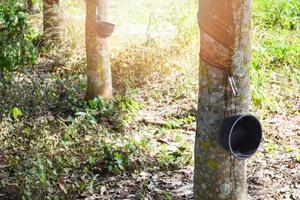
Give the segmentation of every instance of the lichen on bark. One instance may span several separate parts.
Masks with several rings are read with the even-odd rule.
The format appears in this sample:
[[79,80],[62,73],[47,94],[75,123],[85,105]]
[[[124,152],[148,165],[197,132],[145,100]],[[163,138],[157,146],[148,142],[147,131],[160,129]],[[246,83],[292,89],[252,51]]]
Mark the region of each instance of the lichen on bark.
[[89,99],[99,96],[106,98],[112,98],[112,83],[110,61],[109,62],[108,44],[107,39],[100,37],[97,33],[97,28],[96,24],[97,20],[106,21],[107,15],[107,9],[106,0],[90,0],[86,2],[87,6],[86,15],[86,37],[87,71],[87,87],[86,98]]
[[[247,200],[247,190],[245,166],[245,161],[238,160],[234,158],[225,150],[221,147],[218,141],[218,135],[219,127],[223,118],[230,115],[244,113],[248,111],[250,97],[249,86],[249,68],[251,48],[250,47],[250,34],[251,28],[250,24],[251,4],[251,0],[230,0],[226,1],[210,0],[200,0],[199,5],[199,12],[206,12],[219,20],[208,22],[210,27],[205,30],[206,18],[204,13],[198,13],[198,17],[201,35],[201,50],[206,54],[200,56],[200,69],[199,92],[198,111],[197,130],[195,144],[194,196],[194,199],[199,200],[210,199]],[[228,75],[234,77],[238,90],[238,95],[234,97],[228,83]],[[232,39],[232,41],[221,42],[222,38],[220,33],[225,33],[229,35],[226,39]],[[227,16],[228,29],[222,25],[218,26],[218,22],[225,21]],[[214,8],[224,8],[221,13]],[[226,9],[231,12],[227,14]],[[206,8],[201,7],[203,4]],[[216,6],[211,4],[218,4]]]

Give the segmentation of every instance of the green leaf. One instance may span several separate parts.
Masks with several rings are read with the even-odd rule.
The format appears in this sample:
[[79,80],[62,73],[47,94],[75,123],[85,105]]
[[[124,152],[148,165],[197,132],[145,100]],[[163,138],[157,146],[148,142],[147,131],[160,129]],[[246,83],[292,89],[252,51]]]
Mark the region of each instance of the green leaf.
[[21,110],[19,108],[15,107],[13,108],[12,108],[10,112],[12,116],[13,119],[15,120],[19,119],[17,118],[23,115],[23,114]]
[[294,149],[289,145],[287,146],[285,146],[285,151],[288,153],[293,152]]
[[296,159],[299,163],[300,161],[300,152],[298,155],[297,153]]

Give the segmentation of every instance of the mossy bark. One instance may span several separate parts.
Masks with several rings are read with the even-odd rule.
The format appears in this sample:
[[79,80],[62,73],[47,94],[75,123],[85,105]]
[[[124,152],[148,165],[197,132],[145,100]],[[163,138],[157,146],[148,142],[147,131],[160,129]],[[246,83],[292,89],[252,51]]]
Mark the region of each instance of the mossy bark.
[[107,39],[100,37],[97,33],[97,28],[96,24],[97,20],[106,21],[107,17],[107,5],[105,0],[90,0],[86,2],[87,6],[86,9],[86,46],[87,68],[87,87],[86,98],[89,99],[99,96],[106,98],[112,98],[112,85],[111,70],[109,58]]
[[[245,161],[235,159],[225,150],[220,145],[218,139],[218,130],[222,120],[226,116],[248,112],[250,97],[249,85],[251,45],[250,47],[251,22],[251,0],[230,0],[226,1],[214,0],[200,0],[198,18],[199,22],[201,43],[200,58],[200,70],[199,93],[198,111],[197,130],[195,144],[194,196],[194,200],[204,200],[208,199],[217,200],[221,199],[232,200],[247,200],[247,190],[245,166]],[[228,76],[232,76],[235,80],[238,91],[238,95],[234,97],[228,80]]]
[[60,9],[59,2],[60,4],[59,0],[44,0],[43,3],[43,24],[44,36],[46,40],[47,43],[50,43],[55,45],[61,43],[63,39],[63,38],[62,15]]

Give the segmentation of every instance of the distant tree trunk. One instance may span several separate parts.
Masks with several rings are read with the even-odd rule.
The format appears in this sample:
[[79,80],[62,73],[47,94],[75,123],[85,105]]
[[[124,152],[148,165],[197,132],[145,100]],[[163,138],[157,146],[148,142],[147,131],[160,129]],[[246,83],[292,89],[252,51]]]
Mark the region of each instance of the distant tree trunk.
[[39,12],[39,5],[38,0],[27,0],[28,9],[30,13],[34,13],[34,14]]
[[[222,199],[229,200],[247,200],[247,190],[245,166],[245,161],[238,160],[234,158],[218,144],[218,129],[224,117],[231,115],[247,112],[250,100],[249,83],[250,59],[251,49],[250,45],[251,19],[251,0],[228,0],[224,1],[216,0],[199,0],[199,7],[198,18],[201,35],[200,67],[199,95],[197,129],[195,144],[194,196],[194,200],[204,200],[208,199],[217,200]],[[229,75],[234,78],[239,92],[237,96],[233,96],[228,80]]]
[[86,3],[86,46],[87,68],[87,87],[86,98],[89,99],[99,96],[106,98],[112,98],[112,84],[111,71],[107,43],[107,39],[101,37],[97,35],[96,22],[97,20],[106,21],[107,15],[107,6],[105,0],[87,0]]
[[59,0],[44,0],[43,3],[43,19],[44,31],[44,35],[46,39],[46,42],[54,44],[58,44],[62,42],[63,36],[62,19],[59,4]]

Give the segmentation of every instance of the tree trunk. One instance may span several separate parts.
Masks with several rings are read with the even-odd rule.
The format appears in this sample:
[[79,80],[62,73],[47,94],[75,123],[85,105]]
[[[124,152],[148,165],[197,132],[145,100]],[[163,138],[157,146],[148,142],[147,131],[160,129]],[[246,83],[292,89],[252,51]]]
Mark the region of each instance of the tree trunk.
[[86,46],[87,68],[87,87],[86,98],[89,99],[99,96],[106,98],[112,98],[112,83],[110,63],[108,50],[107,39],[101,37],[97,34],[96,21],[106,21],[107,15],[107,6],[105,0],[89,0],[85,2],[87,3],[86,12]]
[[[199,95],[197,129],[195,144],[194,196],[195,200],[213,199],[214,200],[224,199],[229,200],[247,200],[247,190],[245,166],[245,161],[236,159],[220,146],[218,139],[218,129],[223,118],[236,114],[244,113],[248,111],[250,99],[249,82],[251,46],[250,47],[251,19],[251,0],[229,0],[225,1],[215,0],[199,0],[199,6],[198,19],[201,35],[200,68]],[[234,78],[238,89],[238,95],[234,97],[228,79],[231,75]]]
[[38,0],[27,0],[27,3],[29,12],[34,14],[39,12],[39,5]]
[[59,0],[44,0],[43,3],[43,15],[44,35],[47,43],[57,44],[61,43],[63,38],[63,34],[62,19],[59,4]]

